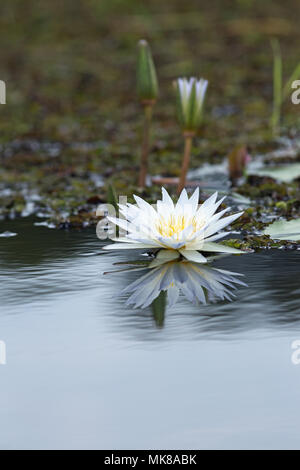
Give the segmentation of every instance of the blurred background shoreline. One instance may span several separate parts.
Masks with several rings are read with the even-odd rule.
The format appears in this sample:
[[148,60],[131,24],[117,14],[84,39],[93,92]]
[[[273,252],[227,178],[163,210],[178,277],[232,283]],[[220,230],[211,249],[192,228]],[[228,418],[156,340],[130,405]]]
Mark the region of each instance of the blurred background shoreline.
[[[7,104],[0,106],[0,214],[4,217],[28,213],[28,202],[37,204],[35,212],[52,213],[52,223],[63,227],[66,219],[62,214],[69,214],[68,227],[94,223],[95,206],[105,200],[107,184],[113,183],[118,194],[132,195],[137,189],[137,173],[139,168],[142,114],[136,95],[136,67],[137,41],[145,37],[150,43],[157,69],[161,93],[154,109],[149,174],[175,177],[179,176],[182,154],[182,139],[176,116],[173,80],[179,76],[204,76],[209,82],[203,125],[195,142],[192,153],[191,170],[196,170],[206,162],[219,164],[238,145],[247,145],[250,153],[256,155],[291,146],[299,136],[299,108],[288,99],[284,102],[281,139],[272,137],[269,124],[273,104],[272,77],[273,58],[270,39],[276,37],[281,45],[285,80],[299,61],[299,3],[295,0],[280,1],[234,0],[191,1],[186,4],[180,0],[142,2],[135,0],[122,1],[70,0],[57,1],[12,0],[0,6],[0,79],[5,81],[7,89]],[[149,200],[157,200],[159,187],[152,186],[143,193]]]

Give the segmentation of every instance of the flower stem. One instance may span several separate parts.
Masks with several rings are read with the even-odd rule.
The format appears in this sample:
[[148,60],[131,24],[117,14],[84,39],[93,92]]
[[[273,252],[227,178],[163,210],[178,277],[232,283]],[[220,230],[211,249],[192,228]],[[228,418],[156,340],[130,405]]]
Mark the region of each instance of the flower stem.
[[281,111],[282,103],[283,99],[282,80],[282,60],[279,42],[275,38],[271,42],[273,53],[273,110],[271,118],[271,123],[273,135],[277,135],[280,127]]
[[138,185],[143,188],[145,185],[148,167],[149,146],[150,138],[150,131],[152,115],[152,104],[148,104],[144,106],[144,120],[143,137],[142,141],[141,160],[139,178]]
[[189,168],[191,150],[192,146],[193,136],[190,132],[189,134],[184,135],[185,142],[184,149],[184,153],[181,171],[179,183],[177,189],[178,194],[184,189],[186,182],[186,178],[187,172]]

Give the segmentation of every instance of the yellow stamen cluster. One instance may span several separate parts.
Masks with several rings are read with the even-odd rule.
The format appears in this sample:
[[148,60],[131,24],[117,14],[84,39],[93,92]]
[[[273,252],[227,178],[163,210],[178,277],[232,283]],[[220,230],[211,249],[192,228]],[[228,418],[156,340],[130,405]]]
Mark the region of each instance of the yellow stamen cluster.
[[157,222],[156,227],[161,236],[166,237],[171,237],[176,236],[174,237],[178,239],[181,232],[188,227],[192,225],[193,229],[192,233],[194,233],[198,230],[204,225],[204,221],[197,220],[195,216],[191,218],[183,215],[176,215],[172,214],[166,219],[161,216]]

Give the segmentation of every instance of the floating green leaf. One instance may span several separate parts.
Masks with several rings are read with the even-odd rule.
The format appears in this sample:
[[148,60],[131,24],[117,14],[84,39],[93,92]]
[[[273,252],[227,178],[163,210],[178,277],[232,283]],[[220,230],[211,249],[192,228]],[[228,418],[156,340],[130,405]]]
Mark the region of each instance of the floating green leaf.
[[271,224],[265,229],[264,234],[269,235],[272,239],[296,241],[300,240],[300,219],[289,220],[291,221],[283,220],[277,221]]
[[296,178],[300,178],[300,163],[290,163],[292,164],[271,167],[267,167],[267,166],[252,172],[249,172],[249,174],[253,174],[261,176],[265,176],[270,177],[282,182],[288,183],[292,181]]

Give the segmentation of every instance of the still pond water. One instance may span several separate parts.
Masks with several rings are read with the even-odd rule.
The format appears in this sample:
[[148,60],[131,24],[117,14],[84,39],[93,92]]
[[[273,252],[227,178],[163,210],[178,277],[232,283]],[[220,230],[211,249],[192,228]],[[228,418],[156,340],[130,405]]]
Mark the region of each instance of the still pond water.
[[113,270],[112,262],[129,260],[128,253],[108,253],[100,256],[101,242],[96,238],[95,231],[73,232],[51,230],[45,227],[34,227],[32,219],[2,223],[0,232],[8,230],[19,235],[9,238],[0,238],[0,339],[6,343],[7,363],[0,366],[0,449],[127,449],[131,448],[160,449],[300,448],[300,366],[292,362],[292,343],[300,338],[300,251],[278,251],[227,257],[216,261],[214,267],[243,274],[248,287],[236,285],[234,302],[222,301],[208,305],[193,305],[182,295],[172,308],[167,309],[164,319],[154,318],[151,308],[135,309],[125,304],[128,295],[120,292],[129,284],[141,276],[141,272],[123,272],[104,276],[102,272]]

